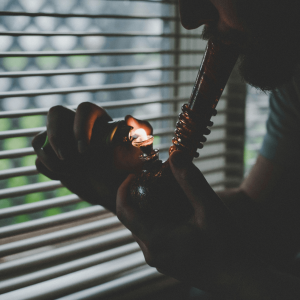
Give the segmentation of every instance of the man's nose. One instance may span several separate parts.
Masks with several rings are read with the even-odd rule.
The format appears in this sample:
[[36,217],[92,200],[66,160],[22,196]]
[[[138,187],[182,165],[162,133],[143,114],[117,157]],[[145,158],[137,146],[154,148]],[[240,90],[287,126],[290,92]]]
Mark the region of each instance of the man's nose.
[[204,24],[209,24],[207,23],[215,22],[219,19],[219,15],[217,10],[212,3],[208,0],[179,0],[180,17],[182,26],[187,29],[194,29]]

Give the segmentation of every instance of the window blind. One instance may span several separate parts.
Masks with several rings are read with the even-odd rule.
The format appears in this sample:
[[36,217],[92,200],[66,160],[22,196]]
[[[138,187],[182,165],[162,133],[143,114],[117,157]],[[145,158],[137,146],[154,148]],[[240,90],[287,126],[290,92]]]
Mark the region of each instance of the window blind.
[[[51,181],[37,172],[34,164],[35,156],[30,144],[32,137],[45,129],[45,117],[50,107],[59,104],[75,109],[82,101],[91,101],[105,108],[114,119],[121,119],[127,114],[150,121],[154,129],[155,147],[160,149],[161,158],[166,159],[180,107],[189,97],[206,44],[200,39],[201,29],[189,32],[180,27],[176,1],[74,1],[29,1],[13,0],[0,3],[0,130],[0,240],[0,287],[1,299],[115,299],[136,299],[176,285],[176,281],[160,274],[146,265],[141,252],[128,230],[121,225],[115,216],[100,206],[91,206],[70,192],[58,181]],[[215,189],[238,185],[243,175],[243,145],[245,89],[234,71],[219,104],[218,114],[213,120],[215,124],[200,157],[194,161]]]

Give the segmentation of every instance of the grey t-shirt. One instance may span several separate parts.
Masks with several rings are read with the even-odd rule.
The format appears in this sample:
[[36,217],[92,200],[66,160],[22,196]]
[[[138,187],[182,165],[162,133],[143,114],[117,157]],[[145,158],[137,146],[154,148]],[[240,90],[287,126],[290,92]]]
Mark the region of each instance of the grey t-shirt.
[[297,78],[270,93],[270,108],[269,117],[267,123],[267,133],[264,139],[260,154],[276,164],[282,166],[282,173],[280,179],[273,188],[275,193],[271,195],[272,197],[273,205],[267,205],[268,212],[264,216],[266,224],[270,223],[273,229],[278,235],[278,244],[273,246],[279,248],[277,260],[284,262],[292,261],[295,254],[300,251],[300,241],[299,237],[300,219],[300,127],[300,79]]
[[264,139],[260,154],[270,160],[285,167],[300,167],[300,79],[298,78],[274,90],[270,95],[269,101],[270,103],[270,111],[267,123],[267,133]]

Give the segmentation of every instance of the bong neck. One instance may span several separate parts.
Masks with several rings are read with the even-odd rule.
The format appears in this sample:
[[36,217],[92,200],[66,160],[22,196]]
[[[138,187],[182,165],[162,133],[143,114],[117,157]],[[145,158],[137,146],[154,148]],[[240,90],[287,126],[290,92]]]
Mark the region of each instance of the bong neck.
[[206,127],[210,126],[210,119],[212,115],[216,115],[216,106],[224,90],[226,84],[233,68],[239,56],[239,50],[234,46],[225,44],[211,40],[209,40],[199,69],[189,102],[182,107],[182,112],[179,116],[179,120],[177,123],[175,132],[176,136],[172,139],[173,145],[170,147],[169,154],[175,150],[181,150],[186,152],[192,157],[198,157],[197,149],[203,147],[201,140],[206,131]]

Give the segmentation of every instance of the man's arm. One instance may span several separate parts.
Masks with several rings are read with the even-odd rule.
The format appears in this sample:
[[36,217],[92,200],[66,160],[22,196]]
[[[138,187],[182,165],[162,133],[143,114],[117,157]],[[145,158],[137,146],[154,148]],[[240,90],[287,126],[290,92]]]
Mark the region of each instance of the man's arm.
[[218,193],[219,196],[235,216],[238,222],[245,229],[251,244],[255,246],[256,253],[260,253],[262,257],[278,267],[285,267],[292,260],[299,249],[300,223],[300,170],[282,167],[276,164],[260,155],[250,173],[239,188],[226,190]]

